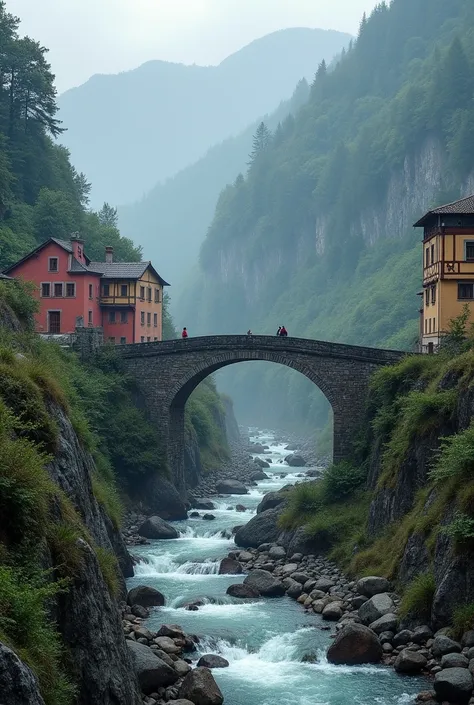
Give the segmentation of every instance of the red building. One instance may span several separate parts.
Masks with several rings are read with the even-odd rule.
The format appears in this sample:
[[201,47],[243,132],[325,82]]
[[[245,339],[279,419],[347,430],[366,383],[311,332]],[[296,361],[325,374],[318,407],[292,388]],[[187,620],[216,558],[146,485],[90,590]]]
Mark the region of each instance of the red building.
[[61,334],[73,333],[78,326],[103,327],[105,339],[113,343],[121,344],[162,340],[162,320],[163,288],[168,285],[159,275],[150,262],[119,263],[113,262],[113,248],[105,247],[105,262],[92,262],[85,253],[83,241],[75,237],[67,241],[51,238],[6,270],[4,274],[32,282],[36,285],[36,295],[40,303],[40,309],[36,317],[36,329],[38,333]]

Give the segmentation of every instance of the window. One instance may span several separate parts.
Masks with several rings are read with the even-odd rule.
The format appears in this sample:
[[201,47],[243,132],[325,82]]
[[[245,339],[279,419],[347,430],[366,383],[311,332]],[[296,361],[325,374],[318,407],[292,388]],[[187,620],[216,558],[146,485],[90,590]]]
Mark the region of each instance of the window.
[[42,283],[41,286],[41,296],[44,297],[50,297],[51,293],[51,287],[50,283]]
[[108,284],[104,284],[103,287],[103,296],[105,297],[109,297],[110,295],[110,285]]
[[66,297],[75,297],[76,293],[76,284],[73,282],[67,282],[66,285]]
[[433,332],[435,332],[436,328],[436,318],[433,318]]
[[474,241],[465,241],[465,260],[468,261],[474,261]]
[[431,302],[434,306],[436,303],[436,286],[432,286],[431,289]]
[[141,343],[144,343],[145,341],[145,337],[143,336],[141,336]]
[[52,272],[58,272],[58,258],[56,257],[50,257],[49,260],[49,271]]
[[115,344],[115,339],[116,341],[115,337],[109,337],[108,340],[109,343],[114,344]]
[[126,311],[121,311],[121,321],[119,321],[123,324],[128,322],[128,312]]
[[424,324],[425,332],[424,330],[425,334],[427,334],[427,329],[428,323],[427,319],[425,319]]
[[63,295],[63,283],[61,282],[56,282],[58,283],[54,283],[54,296],[57,297],[62,297]]
[[148,302],[151,302],[152,300],[152,290],[150,286],[147,291],[147,294]]
[[427,288],[425,291],[425,298],[426,306],[429,306],[430,302],[430,290]]
[[116,321],[116,312],[115,310],[111,310],[110,312],[109,310],[109,315],[108,317],[109,323],[115,323]]
[[147,342],[151,342],[151,338],[149,335],[147,338]]
[[160,292],[159,288],[155,288],[155,303],[160,303]]
[[93,297],[93,285],[91,284],[89,284],[89,299],[92,299]]
[[88,324],[91,325],[93,324],[93,312],[94,311],[90,310],[88,312]]
[[126,344],[127,340],[126,342],[126,337],[121,337],[120,340],[120,344]]
[[425,251],[425,267],[427,268],[429,265],[430,264],[429,260],[430,252],[429,254],[429,249],[428,247]]
[[147,325],[150,326],[151,324],[151,314],[149,311],[147,314]]
[[157,327],[158,325],[158,315],[156,312],[154,315],[154,327]]
[[141,325],[145,325],[145,312],[142,311],[141,314]]
[[145,288],[144,286],[140,286],[140,299],[143,300],[145,299]]
[[121,288],[121,295],[122,297],[126,297],[128,294],[128,286],[125,284],[124,286],[122,283]]
[[459,282],[458,285],[458,300],[474,300],[474,283],[463,283]]
[[435,260],[435,248],[434,244],[432,245],[431,246],[431,264],[433,264]]
[[431,333],[431,328],[432,320],[433,319],[429,318],[429,333]]
[[156,335],[154,338],[154,341],[158,341],[158,337]]

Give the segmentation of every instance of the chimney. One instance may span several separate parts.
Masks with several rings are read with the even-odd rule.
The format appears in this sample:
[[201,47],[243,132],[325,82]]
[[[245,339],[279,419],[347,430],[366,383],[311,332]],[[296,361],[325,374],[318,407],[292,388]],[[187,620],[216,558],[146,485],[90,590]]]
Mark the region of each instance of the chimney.
[[70,239],[73,255],[77,260],[83,262],[84,260],[84,240],[80,238],[79,233],[73,233]]
[[111,246],[106,246],[105,249],[105,262],[110,264],[113,263],[113,247]]

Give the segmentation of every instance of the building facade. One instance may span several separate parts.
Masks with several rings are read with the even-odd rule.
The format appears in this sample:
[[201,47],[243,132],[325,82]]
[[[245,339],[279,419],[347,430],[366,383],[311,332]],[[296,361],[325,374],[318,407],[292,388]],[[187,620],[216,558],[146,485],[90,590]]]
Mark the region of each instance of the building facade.
[[102,327],[105,341],[115,344],[127,344],[162,340],[163,290],[167,284],[156,271],[150,262],[128,263],[113,262],[113,248],[106,247],[104,262],[92,262],[85,253],[83,240],[72,238],[68,241],[51,238],[5,271],[6,275],[33,282],[40,307],[36,317],[36,332],[54,335],[73,333],[78,326]]
[[449,328],[450,321],[462,313],[466,303],[471,311],[470,322],[474,322],[474,195],[430,211],[413,226],[423,228],[423,302],[420,313],[420,336],[422,351],[426,352],[437,348]]

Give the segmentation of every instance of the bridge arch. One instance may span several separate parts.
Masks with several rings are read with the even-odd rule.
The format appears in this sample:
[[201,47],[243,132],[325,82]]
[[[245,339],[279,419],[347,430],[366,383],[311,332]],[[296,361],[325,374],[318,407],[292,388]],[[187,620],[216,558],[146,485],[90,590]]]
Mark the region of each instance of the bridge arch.
[[273,362],[298,371],[313,382],[325,395],[332,407],[334,418],[334,460],[339,461],[348,456],[351,449],[351,439],[363,416],[370,377],[376,368],[398,361],[403,353],[301,339],[260,336],[215,336],[117,347],[128,369],[133,373],[146,404],[148,415],[155,422],[173,474],[176,486],[185,494],[184,469],[184,410],[186,402],[192,392],[206,377],[219,370],[237,363],[255,361]]

